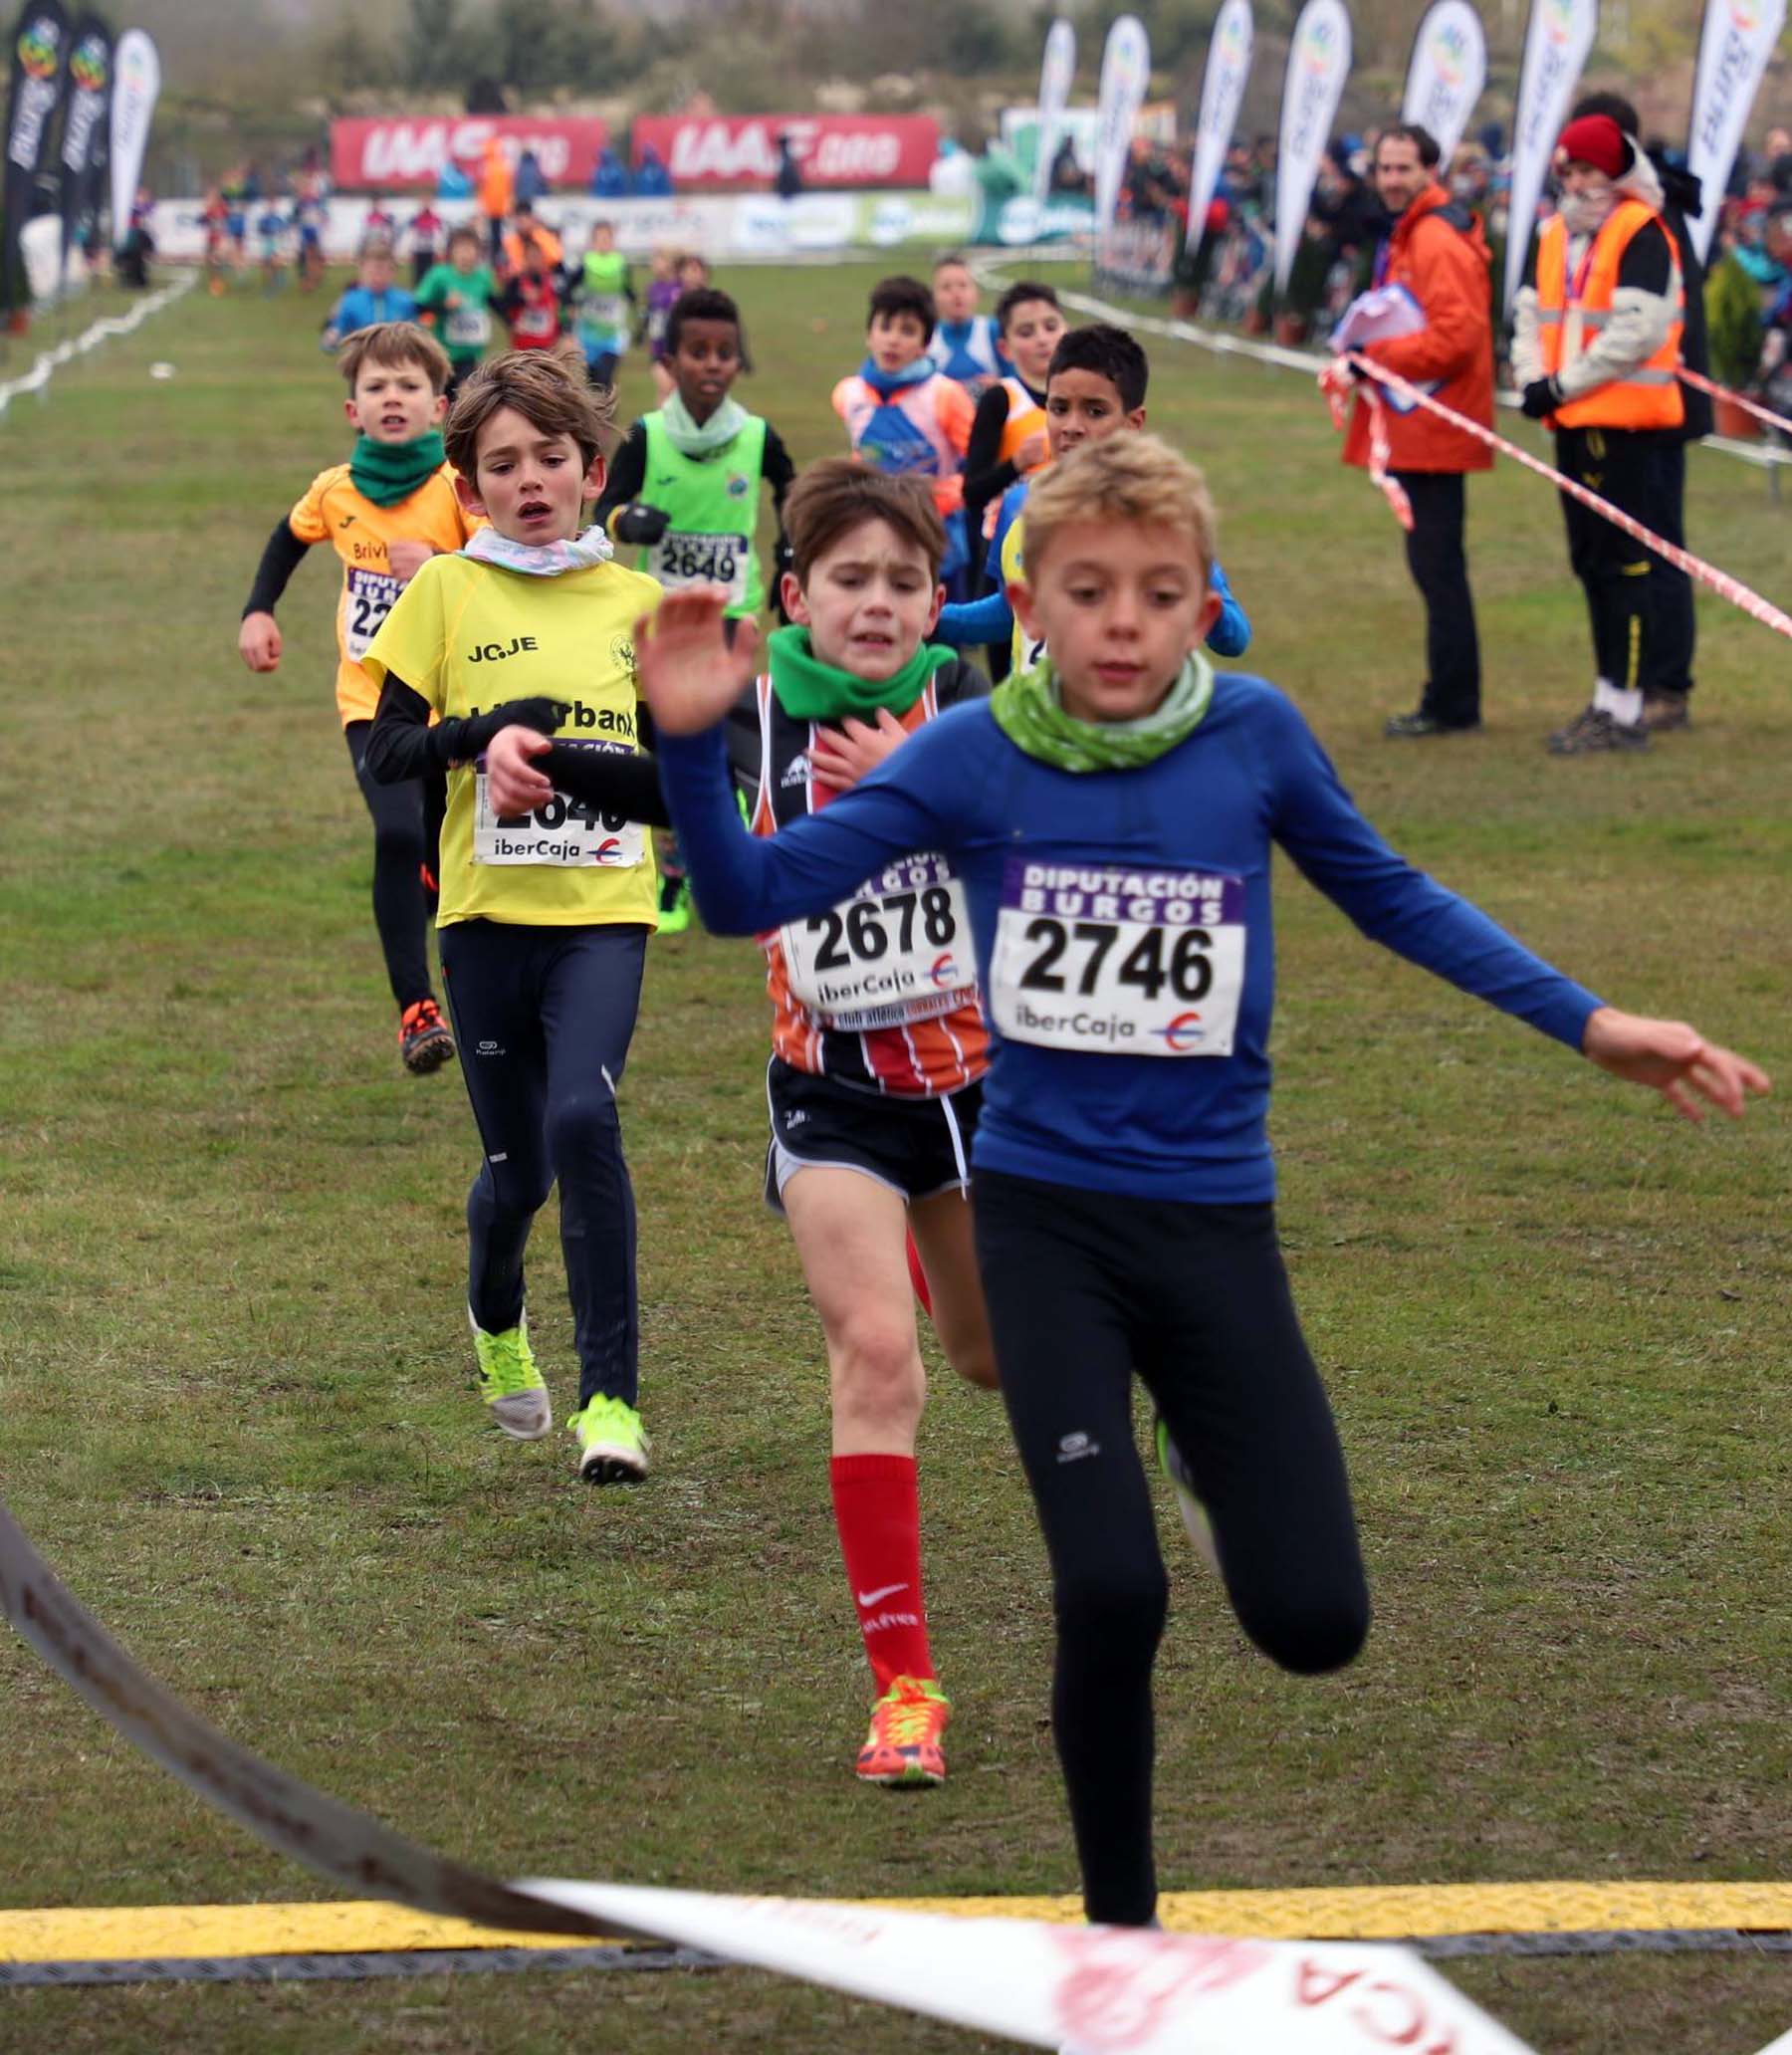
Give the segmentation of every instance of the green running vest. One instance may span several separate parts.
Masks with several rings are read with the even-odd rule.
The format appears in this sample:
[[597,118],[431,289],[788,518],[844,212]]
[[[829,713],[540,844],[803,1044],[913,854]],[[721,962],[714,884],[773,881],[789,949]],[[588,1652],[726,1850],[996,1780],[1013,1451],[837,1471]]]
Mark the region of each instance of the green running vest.
[[720,583],[731,590],[726,612],[732,616],[757,616],[765,602],[763,574],[754,538],[758,524],[767,422],[751,414],[736,438],[712,455],[698,460],[684,456],[671,444],[661,411],[646,413],[646,473],[639,499],[668,513],[671,525],[659,543],[639,552],[638,567],[670,590],[699,583]]
[[625,347],[630,322],[630,304],[623,289],[627,281],[628,259],[620,252],[587,251],[583,257],[576,312],[577,327],[595,340],[616,342],[618,354]]

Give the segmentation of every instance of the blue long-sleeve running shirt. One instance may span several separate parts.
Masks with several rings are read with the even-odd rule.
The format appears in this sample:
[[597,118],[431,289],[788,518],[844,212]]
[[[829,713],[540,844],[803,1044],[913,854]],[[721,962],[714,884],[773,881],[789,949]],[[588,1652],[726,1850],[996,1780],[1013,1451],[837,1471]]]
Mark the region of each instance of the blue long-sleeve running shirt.
[[[987,703],[955,709],[925,727],[853,791],[768,839],[750,836],[737,815],[720,728],[696,737],[659,736],[662,779],[704,922],[715,932],[746,934],[806,920],[826,948],[892,955],[913,895],[887,867],[916,850],[943,853],[964,887],[984,1004],[996,1033],[973,1161],[990,1170],[1118,1194],[1196,1203],[1248,1203],[1273,1197],[1274,1173],[1266,1132],[1273,982],[1270,857],[1274,843],[1370,937],[1577,1049],[1598,1000],[1516,942],[1476,908],[1406,863],[1359,812],[1294,704],[1262,679],[1222,673],[1205,720],[1151,766],[1112,773],[1068,774],[1024,755],[1000,729]],[[828,911],[867,881],[875,906],[850,921]]]

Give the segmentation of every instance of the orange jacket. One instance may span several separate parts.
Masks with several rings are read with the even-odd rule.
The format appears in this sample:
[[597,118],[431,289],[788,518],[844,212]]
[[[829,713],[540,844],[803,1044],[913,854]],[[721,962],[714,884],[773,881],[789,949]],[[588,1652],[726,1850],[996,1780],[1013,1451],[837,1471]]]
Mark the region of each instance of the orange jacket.
[[494,136],[487,145],[478,176],[479,211],[488,218],[502,218],[511,211],[514,194],[514,171],[501,143]]
[[[1407,379],[1433,386],[1440,402],[1486,426],[1493,425],[1494,401],[1489,250],[1478,217],[1468,216],[1467,230],[1434,217],[1452,201],[1443,185],[1433,184],[1417,197],[1392,230],[1385,284],[1405,286],[1423,310],[1427,326],[1411,335],[1370,342],[1363,353]],[[1390,445],[1390,469],[1432,472],[1465,472],[1491,468],[1492,452],[1475,438],[1416,406],[1407,413],[1385,408]],[[1370,458],[1370,420],[1367,399],[1358,396],[1342,452],[1344,462],[1367,469]]]
[[[1607,327],[1625,249],[1640,230],[1655,222],[1674,240],[1662,217],[1640,200],[1626,199],[1617,207],[1596,235],[1577,280],[1568,278],[1566,223],[1559,214],[1545,224],[1539,242],[1536,277],[1540,352],[1545,375],[1555,374]],[[1665,341],[1645,362],[1633,365],[1627,373],[1593,386],[1557,409],[1547,420],[1551,427],[1602,426],[1629,429],[1676,428],[1684,422],[1684,405],[1678,377],[1684,325],[1684,292],[1676,249],[1672,285],[1678,311]]]
[[[526,256],[522,235],[513,228],[502,238],[502,251],[507,271],[519,275],[526,270]],[[532,238],[544,249],[550,267],[559,267],[562,261],[562,247],[560,239],[546,222],[538,220],[531,232]]]

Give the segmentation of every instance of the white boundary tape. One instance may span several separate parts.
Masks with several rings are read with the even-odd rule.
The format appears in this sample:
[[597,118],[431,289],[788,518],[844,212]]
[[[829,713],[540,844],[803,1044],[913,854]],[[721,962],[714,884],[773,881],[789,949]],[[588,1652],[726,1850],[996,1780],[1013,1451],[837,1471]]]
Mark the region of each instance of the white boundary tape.
[[1531,2051],[1405,1947],[1372,1944],[1269,1941],[913,1913],[811,1901],[757,1900],[648,1889],[534,1881],[523,1887],[605,1920],[614,1918],[723,1956],[1067,2055],[1367,2055],[1377,2049],[1411,2049],[1429,2055],[1533,2055]]
[[400,1904],[522,1932],[660,1939],[1037,2046],[1085,2055],[1363,2055],[1395,2046],[1428,2055],[1534,2055],[1408,1949],[1392,1945],[1256,1941],[923,1914],[818,1901],[766,1900],[587,1883],[548,1882],[512,1886],[436,1855],[245,1750],[147,1676],[71,1594],[0,1504],[0,1608],[19,1633],[113,1728],[214,1807],[335,1881]]
[[[1083,293],[1059,289],[1059,299],[1067,306],[1124,327],[1185,342],[1224,355],[1232,355],[1314,374],[1336,360],[1330,353],[1301,350],[1199,327],[1192,323],[1143,315]],[[1766,445],[1759,446],[1711,434],[1695,446],[1714,450],[1764,470],[1792,464],[1792,450]],[[986,283],[995,283],[998,267],[1011,262],[1015,253],[1004,252],[979,257],[974,268]],[[1510,408],[1517,406],[1516,392],[1499,393],[1500,403]]]
[[48,385],[55,371],[78,355],[86,354],[106,342],[131,333],[153,314],[190,291],[197,282],[197,273],[187,273],[138,302],[125,316],[100,318],[80,334],[39,354],[31,370],[11,380],[0,381],[0,416],[4,413],[14,397],[42,390]]

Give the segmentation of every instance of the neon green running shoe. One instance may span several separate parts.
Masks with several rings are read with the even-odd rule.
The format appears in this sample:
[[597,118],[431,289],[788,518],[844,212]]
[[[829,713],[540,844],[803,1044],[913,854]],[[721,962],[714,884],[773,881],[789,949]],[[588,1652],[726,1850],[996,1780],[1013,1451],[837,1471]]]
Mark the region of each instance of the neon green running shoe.
[[507,1436],[524,1441],[538,1440],[550,1434],[553,1423],[551,1399],[530,1347],[526,1313],[514,1328],[495,1334],[482,1330],[468,1309],[478,1367],[478,1387],[495,1423]]
[[1185,1528],[1198,1553],[1216,1573],[1220,1573],[1219,1558],[1211,1520],[1206,1507],[1195,1488],[1193,1477],[1180,1449],[1176,1446],[1162,1417],[1154,1415],[1154,1438],[1159,1466],[1173,1485]]
[[946,1780],[942,1738],[951,1715],[951,1706],[935,1680],[903,1676],[895,1679],[887,1693],[874,1704],[867,1738],[856,1759],[856,1774],[861,1781],[889,1788],[935,1787]]
[[578,1476],[592,1484],[641,1482],[647,1476],[650,1445],[637,1410],[617,1398],[597,1394],[568,1423],[579,1446]]
[[694,901],[688,880],[681,876],[667,876],[662,878],[660,887],[658,932],[662,935],[674,935],[688,931],[694,920]]

